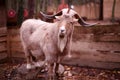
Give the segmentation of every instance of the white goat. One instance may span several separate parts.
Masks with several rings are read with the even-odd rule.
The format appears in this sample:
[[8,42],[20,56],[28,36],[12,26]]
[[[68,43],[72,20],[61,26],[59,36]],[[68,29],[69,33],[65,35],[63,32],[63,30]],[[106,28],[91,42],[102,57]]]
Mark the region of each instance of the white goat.
[[[70,51],[70,45],[72,38],[72,36],[74,28],[74,22],[78,21],[77,22],[84,26],[92,26],[96,24],[89,24],[85,22],[84,22],[82,18],[78,16],[77,12],[73,11],[75,10],[67,9],[63,9],[63,10],[54,15],[46,15],[42,13],[41,14],[46,18],[52,18],[57,19],[57,21],[53,23],[50,23],[39,20],[33,19],[29,19],[23,22],[21,27],[20,30],[20,34],[26,58],[27,58],[27,69],[31,69],[33,64],[35,68],[36,67],[38,66],[40,67],[47,63],[48,69],[49,67],[48,73],[52,75],[54,75],[56,72],[57,74],[58,66],[63,56],[69,53]],[[44,60],[42,62],[40,59],[38,56],[42,56],[42,55],[44,56]],[[55,71],[53,70],[53,66],[55,62],[56,64]],[[41,64],[38,63],[39,61],[40,60]]]

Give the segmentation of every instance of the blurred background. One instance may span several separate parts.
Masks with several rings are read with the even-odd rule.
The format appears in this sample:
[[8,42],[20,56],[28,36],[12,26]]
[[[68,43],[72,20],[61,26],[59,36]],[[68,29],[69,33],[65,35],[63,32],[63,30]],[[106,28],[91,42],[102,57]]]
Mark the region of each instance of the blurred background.
[[[38,13],[41,11],[47,14],[53,14],[57,12],[58,10],[58,8],[61,3],[61,1],[62,1],[66,2],[64,3],[71,7],[76,11],[83,17],[85,17],[85,19],[100,20],[115,20],[120,18],[120,8],[119,10],[120,5],[120,1],[118,0],[0,0],[0,5],[1,3],[0,8],[1,8],[0,11],[0,15],[1,13],[0,17],[1,19],[2,17],[2,20],[0,19],[0,25],[4,24],[5,22],[5,20],[8,26],[11,25],[21,24],[22,21],[28,18],[41,18],[41,15]],[[2,16],[3,17],[5,17],[3,21],[3,19]]]

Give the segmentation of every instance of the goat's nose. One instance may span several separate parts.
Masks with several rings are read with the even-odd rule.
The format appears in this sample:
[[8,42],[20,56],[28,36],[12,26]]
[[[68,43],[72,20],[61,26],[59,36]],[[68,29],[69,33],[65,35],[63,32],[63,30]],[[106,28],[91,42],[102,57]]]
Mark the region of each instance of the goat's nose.
[[64,32],[66,30],[61,30],[61,32]]
[[60,29],[61,34],[62,33],[65,33],[65,26],[62,26]]

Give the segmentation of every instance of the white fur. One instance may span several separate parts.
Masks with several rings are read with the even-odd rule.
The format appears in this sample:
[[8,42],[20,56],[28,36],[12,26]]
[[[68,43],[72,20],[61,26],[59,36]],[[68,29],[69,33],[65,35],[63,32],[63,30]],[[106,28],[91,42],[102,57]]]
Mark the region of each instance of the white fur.
[[62,33],[66,34],[65,33],[66,31],[65,26],[61,26],[63,27],[60,27],[60,32],[63,31]]
[[[72,38],[73,28],[72,29],[73,25],[73,23],[68,29],[70,30],[66,30],[65,27],[65,25],[64,24],[69,24],[68,23],[70,24],[71,20],[73,20],[73,17],[72,17],[76,12],[72,10],[71,9],[69,15],[66,11],[66,9],[63,9],[63,13],[64,15],[67,14],[69,16],[67,20],[66,17],[63,16],[59,17],[60,21],[57,21],[53,23],[48,23],[40,20],[34,19],[29,19],[23,22],[21,27],[20,30],[20,35],[24,51],[26,56],[30,56],[30,54],[28,50],[30,50],[33,56],[34,56],[39,59],[39,56],[43,55],[45,56],[45,60],[43,61],[49,62],[46,64],[57,62],[58,59],[55,57],[59,54],[59,50],[62,54],[65,50],[67,52],[64,52],[68,54],[70,51],[70,43]],[[36,67],[41,67],[42,65],[46,65],[41,62],[39,63],[37,62],[32,65],[30,64],[32,63],[27,63],[27,69],[30,69]],[[60,29],[60,30],[64,30],[65,36],[63,39],[61,39],[57,36],[59,36],[59,27]],[[64,20],[64,23],[62,27],[58,26],[63,23],[60,23],[63,22]],[[36,53],[37,51],[37,55]]]
[[26,68],[28,69],[32,69],[32,65],[31,64],[27,64]]

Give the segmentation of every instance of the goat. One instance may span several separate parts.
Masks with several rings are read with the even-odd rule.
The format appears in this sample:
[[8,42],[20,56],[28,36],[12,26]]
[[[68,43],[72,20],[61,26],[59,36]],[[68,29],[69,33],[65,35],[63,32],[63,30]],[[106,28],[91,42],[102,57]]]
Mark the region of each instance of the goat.
[[[90,24],[85,22],[74,10],[66,8],[67,9],[64,9],[54,15],[49,15],[43,14],[41,11],[42,16],[46,18],[53,19],[57,19],[57,21],[53,23],[43,22],[45,21],[34,19],[29,19],[23,22],[21,27],[20,30],[20,35],[22,43],[26,58],[27,58],[27,69],[30,69],[34,67],[40,67],[46,64],[47,64],[48,68],[48,74],[50,75],[54,75],[56,74],[58,70],[59,64],[63,57],[64,56],[70,53],[70,49],[71,43],[74,27],[74,22],[77,22],[84,26],[92,26],[97,24]],[[38,60],[41,59],[37,56],[44,56],[44,59],[42,60]],[[55,69],[53,69],[54,63],[56,63],[56,65]],[[31,66],[34,65],[33,67]]]

